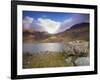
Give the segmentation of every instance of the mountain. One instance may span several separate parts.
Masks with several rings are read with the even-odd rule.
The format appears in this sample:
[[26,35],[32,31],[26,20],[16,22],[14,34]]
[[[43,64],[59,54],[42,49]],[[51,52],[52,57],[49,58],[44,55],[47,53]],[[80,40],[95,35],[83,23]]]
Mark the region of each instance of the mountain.
[[77,24],[71,27],[71,28],[67,30],[67,32],[71,37],[72,39],[76,39],[89,40],[89,23],[79,23],[81,24]]
[[69,29],[76,29],[89,27],[89,23],[78,23],[80,24],[76,24]]
[[45,39],[49,37],[49,36],[46,32],[42,32],[33,30],[23,30],[23,41],[26,42],[27,42],[40,41]]
[[89,23],[81,23],[73,25],[70,29],[68,29],[63,32],[55,34],[49,34],[45,32],[41,32],[32,30],[23,30],[23,38],[24,42],[64,42],[65,43],[69,41],[80,40],[84,40],[89,41]]
[[49,38],[44,41],[45,42],[66,42],[76,40],[84,40],[89,41],[89,23],[81,23],[73,25],[70,29],[66,30],[63,32],[56,34],[50,36],[52,37],[47,37]]

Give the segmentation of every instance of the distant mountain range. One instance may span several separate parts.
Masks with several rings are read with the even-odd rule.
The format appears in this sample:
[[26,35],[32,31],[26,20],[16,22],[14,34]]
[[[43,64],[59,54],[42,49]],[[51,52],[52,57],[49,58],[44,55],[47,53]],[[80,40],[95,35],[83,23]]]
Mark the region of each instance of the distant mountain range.
[[35,42],[41,41],[39,42],[64,42],[72,40],[78,40],[76,39],[81,40],[87,40],[88,42],[89,38],[89,23],[78,23],[80,24],[76,24],[69,29],[68,29],[63,32],[55,34],[49,34],[45,32],[40,32],[32,30],[23,30],[23,36],[24,42],[34,41],[32,42],[36,41]]

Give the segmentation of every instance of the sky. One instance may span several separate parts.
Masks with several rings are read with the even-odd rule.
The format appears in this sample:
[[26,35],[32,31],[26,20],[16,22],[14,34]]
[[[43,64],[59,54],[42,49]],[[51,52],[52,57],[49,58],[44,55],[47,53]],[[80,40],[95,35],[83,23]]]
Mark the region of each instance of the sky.
[[41,31],[48,32],[50,34],[54,34],[62,32],[68,29],[74,25],[80,23],[88,22],[89,24],[89,14],[71,13],[56,12],[46,12],[32,11],[23,11],[23,19],[22,17],[23,23],[23,29],[32,29],[37,31]]

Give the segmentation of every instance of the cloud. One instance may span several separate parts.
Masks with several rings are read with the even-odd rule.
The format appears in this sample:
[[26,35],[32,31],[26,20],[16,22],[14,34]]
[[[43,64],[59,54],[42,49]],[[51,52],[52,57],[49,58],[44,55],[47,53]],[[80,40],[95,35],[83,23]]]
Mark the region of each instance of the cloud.
[[38,18],[38,23],[39,21],[38,25],[42,27],[43,28],[45,28],[43,29],[49,33],[53,34],[57,32],[56,31],[60,28],[61,24],[61,22],[58,22],[50,19],[44,18],[46,19],[42,18]]
[[34,19],[32,17],[26,16],[23,20],[23,29],[28,29],[32,28],[32,23]]
[[71,15],[73,16],[63,21],[60,28],[57,32],[60,33],[58,32],[62,32],[70,28],[74,25],[79,23],[88,22],[89,22],[89,16],[83,15],[79,14],[81,15],[77,14],[73,14],[75,15]]
[[38,31],[45,32],[43,31],[50,33],[50,34],[54,34],[62,32],[68,29],[74,25],[80,23],[85,22],[89,22],[89,16],[83,15],[75,14],[73,15],[69,18],[64,20],[63,22],[59,22],[51,19],[49,18],[44,18],[42,17],[35,19],[31,17],[27,16],[23,19],[23,29],[35,29],[33,30]]
[[63,21],[65,22],[62,23],[68,23],[73,21],[73,18],[69,18]]
[[72,16],[71,18],[69,18],[63,21],[58,31],[57,32],[57,33],[62,32],[68,29],[73,25],[75,24],[75,18],[74,20]]
[[73,25],[75,20],[71,17],[72,18],[69,18],[65,20],[64,21],[62,24],[62,28],[65,27],[67,28],[65,29],[68,29]]

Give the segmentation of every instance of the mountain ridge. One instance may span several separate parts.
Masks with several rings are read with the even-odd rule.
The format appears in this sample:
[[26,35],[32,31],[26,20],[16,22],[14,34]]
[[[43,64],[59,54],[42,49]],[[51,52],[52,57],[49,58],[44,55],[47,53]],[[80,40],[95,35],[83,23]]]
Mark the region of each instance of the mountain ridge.
[[[27,36],[26,37],[29,37],[31,34],[31,38],[27,39],[30,40],[32,40],[34,42],[35,41],[36,42],[40,41],[41,42],[66,42],[67,41],[79,39],[80,40],[89,40],[89,23],[81,23],[73,25],[70,29],[68,29],[63,32],[62,32],[55,34],[49,34],[45,32],[41,32],[35,31],[28,32]],[[25,32],[22,33],[25,34],[27,33]],[[26,36],[24,35],[22,36],[24,37]],[[33,36],[35,37],[32,37]]]

